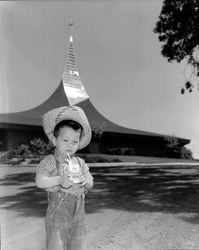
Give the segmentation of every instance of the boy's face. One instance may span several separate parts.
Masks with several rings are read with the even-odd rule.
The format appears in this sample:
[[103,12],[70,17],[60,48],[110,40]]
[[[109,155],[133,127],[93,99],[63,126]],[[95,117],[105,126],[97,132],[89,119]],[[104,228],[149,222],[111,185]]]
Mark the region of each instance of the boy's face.
[[66,154],[72,155],[77,151],[80,139],[80,135],[81,131],[80,130],[76,131],[72,128],[67,126],[63,126],[65,127],[61,128],[57,137],[53,137],[53,143],[59,153],[66,155],[68,155]]

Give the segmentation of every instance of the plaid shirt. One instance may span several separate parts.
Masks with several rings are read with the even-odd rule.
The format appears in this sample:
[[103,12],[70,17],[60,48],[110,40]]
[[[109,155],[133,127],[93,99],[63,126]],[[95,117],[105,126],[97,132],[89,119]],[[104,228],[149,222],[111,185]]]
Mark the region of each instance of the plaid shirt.
[[[48,177],[52,177],[62,175],[64,172],[63,166],[66,166],[65,164],[63,165],[63,164],[65,160],[63,156],[59,154],[55,151],[54,155],[49,155],[47,156],[38,164],[36,174],[36,178]],[[60,186],[51,187],[46,189],[45,190],[49,192],[54,192],[58,191],[71,193],[71,194],[79,196],[80,195],[86,191],[86,187],[80,187],[79,185],[75,184],[69,188],[65,189]],[[84,160],[78,157],[75,157],[75,160],[79,163],[81,172],[83,176],[84,175],[86,179],[90,179],[93,180],[93,178],[89,171],[89,167],[87,165]],[[56,160],[58,162],[59,166],[59,171],[57,168]]]

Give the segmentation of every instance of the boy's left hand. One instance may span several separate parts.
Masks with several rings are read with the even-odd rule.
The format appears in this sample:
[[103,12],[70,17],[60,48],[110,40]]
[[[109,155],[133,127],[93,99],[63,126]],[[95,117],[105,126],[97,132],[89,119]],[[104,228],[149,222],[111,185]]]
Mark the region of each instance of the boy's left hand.
[[87,181],[85,177],[83,176],[81,176],[79,182],[79,184],[81,187],[86,185]]

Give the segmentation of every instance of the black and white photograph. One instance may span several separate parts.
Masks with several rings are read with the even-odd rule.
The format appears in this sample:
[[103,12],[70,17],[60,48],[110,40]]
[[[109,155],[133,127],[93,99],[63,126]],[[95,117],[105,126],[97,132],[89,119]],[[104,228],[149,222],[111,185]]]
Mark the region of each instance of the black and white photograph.
[[0,1],[0,187],[0,250],[199,250],[199,78],[199,0],[90,0],[40,1],[28,0],[26,1]]

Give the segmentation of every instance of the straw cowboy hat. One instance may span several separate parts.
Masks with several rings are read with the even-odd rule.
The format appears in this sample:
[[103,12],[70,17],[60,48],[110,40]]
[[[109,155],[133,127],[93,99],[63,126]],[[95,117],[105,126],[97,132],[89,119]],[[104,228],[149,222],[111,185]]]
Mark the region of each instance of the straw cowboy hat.
[[79,144],[78,149],[82,149],[88,145],[91,139],[92,131],[91,133],[91,128],[87,118],[84,112],[80,107],[76,106],[66,106],[57,108],[51,110],[44,114],[42,122],[43,124],[44,131],[51,142],[52,140],[55,126],[60,122],[64,120],[72,120],[77,122],[81,125],[83,129]]

